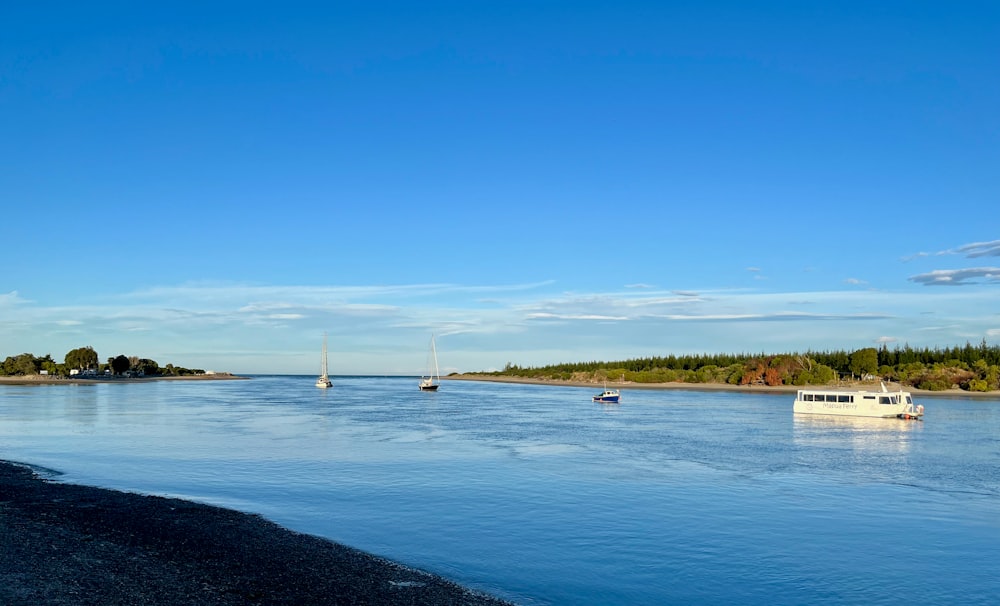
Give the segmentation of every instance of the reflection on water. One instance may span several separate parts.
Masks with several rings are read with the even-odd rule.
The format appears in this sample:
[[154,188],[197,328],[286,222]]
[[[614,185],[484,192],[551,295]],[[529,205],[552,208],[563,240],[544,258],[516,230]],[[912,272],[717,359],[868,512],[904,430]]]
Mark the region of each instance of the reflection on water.
[[826,447],[839,444],[856,450],[874,453],[883,452],[904,453],[909,450],[912,439],[911,433],[922,431],[923,421],[832,415],[793,414],[793,436],[796,444],[803,446]]
[[334,378],[333,390],[316,390],[312,377],[259,377],[251,381],[0,388],[0,456],[57,469],[70,481],[191,498],[260,513],[294,529],[329,537],[527,604],[650,604],[683,603],[797,604],[992,604],[1000,591],[998,576],[967,564],[1000,559],[1000,403],[935,400],[924,422],[792,414],[789,396],[634,390],[617,407],[592,403],[592,389],[445,381],[440,392],[419,392],[413,379]]

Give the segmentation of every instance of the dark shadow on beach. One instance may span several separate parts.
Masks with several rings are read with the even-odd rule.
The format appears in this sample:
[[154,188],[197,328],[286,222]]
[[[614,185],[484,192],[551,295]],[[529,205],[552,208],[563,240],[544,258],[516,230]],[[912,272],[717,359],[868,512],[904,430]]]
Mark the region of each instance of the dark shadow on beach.
[[142,605],[375,605],[499,605],[508,603],[462,587],[443,578],[417,570],[317,537],[289,531],[258,516],[182,500],[129,493],[50,481],[24,465],[0,462],[0,603],[7,606],[62,605],[129,606]]

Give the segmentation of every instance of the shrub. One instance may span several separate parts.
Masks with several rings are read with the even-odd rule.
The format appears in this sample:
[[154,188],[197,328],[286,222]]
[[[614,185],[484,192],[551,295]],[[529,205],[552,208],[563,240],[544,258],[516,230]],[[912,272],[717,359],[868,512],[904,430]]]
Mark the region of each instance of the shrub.
[[988,384],[985,380],[981,379],[971,379],[967,384],[967,390],[975,392],[985,392],[989,390]]
[[943,379],[937,378],[932,379],[926,379],[921,381],[917,386],[918,389],[933,391],[944,391],[951,388],[951,384]]

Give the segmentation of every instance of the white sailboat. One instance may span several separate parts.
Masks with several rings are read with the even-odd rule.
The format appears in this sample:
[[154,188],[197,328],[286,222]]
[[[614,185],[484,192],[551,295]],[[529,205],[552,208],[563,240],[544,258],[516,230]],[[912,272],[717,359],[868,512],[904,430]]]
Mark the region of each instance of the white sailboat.
[[318,388],[328,388],[332,387],[332,383],[328,376],[327,355],[327,335],[324,333],[321,369],[321,374],[314,385]]
[[422,377],[419,383],[419,389],[426,391],[436,391],[440,385],[440,378],[434,338],[432,335],[430,347],[430,356],[433,360],[432,365],[428,370],[428,377]]

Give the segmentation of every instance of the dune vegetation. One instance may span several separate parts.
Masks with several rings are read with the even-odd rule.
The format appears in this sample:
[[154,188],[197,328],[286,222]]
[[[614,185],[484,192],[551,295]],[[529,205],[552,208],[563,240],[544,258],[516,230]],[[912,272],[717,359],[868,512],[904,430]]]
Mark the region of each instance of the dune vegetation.
[[977,346],[967,343],[963,346],[929,349],[906,346],[890,349],[884,345],[880,348],[865,348],[854,351],[809,351],[802,353],[767,353],[672,355],[621,360],[565,363],[536,367],[522,367],[510,362],[500,371],[475,374],[559,381],[658,383],[721,383],[735,385],[827,385],[844,379],[892,381],[919,389],[938,391],[958,388],[966,391],[981,392],[1000,390],[1000,347],[987,345],[985,339]]

